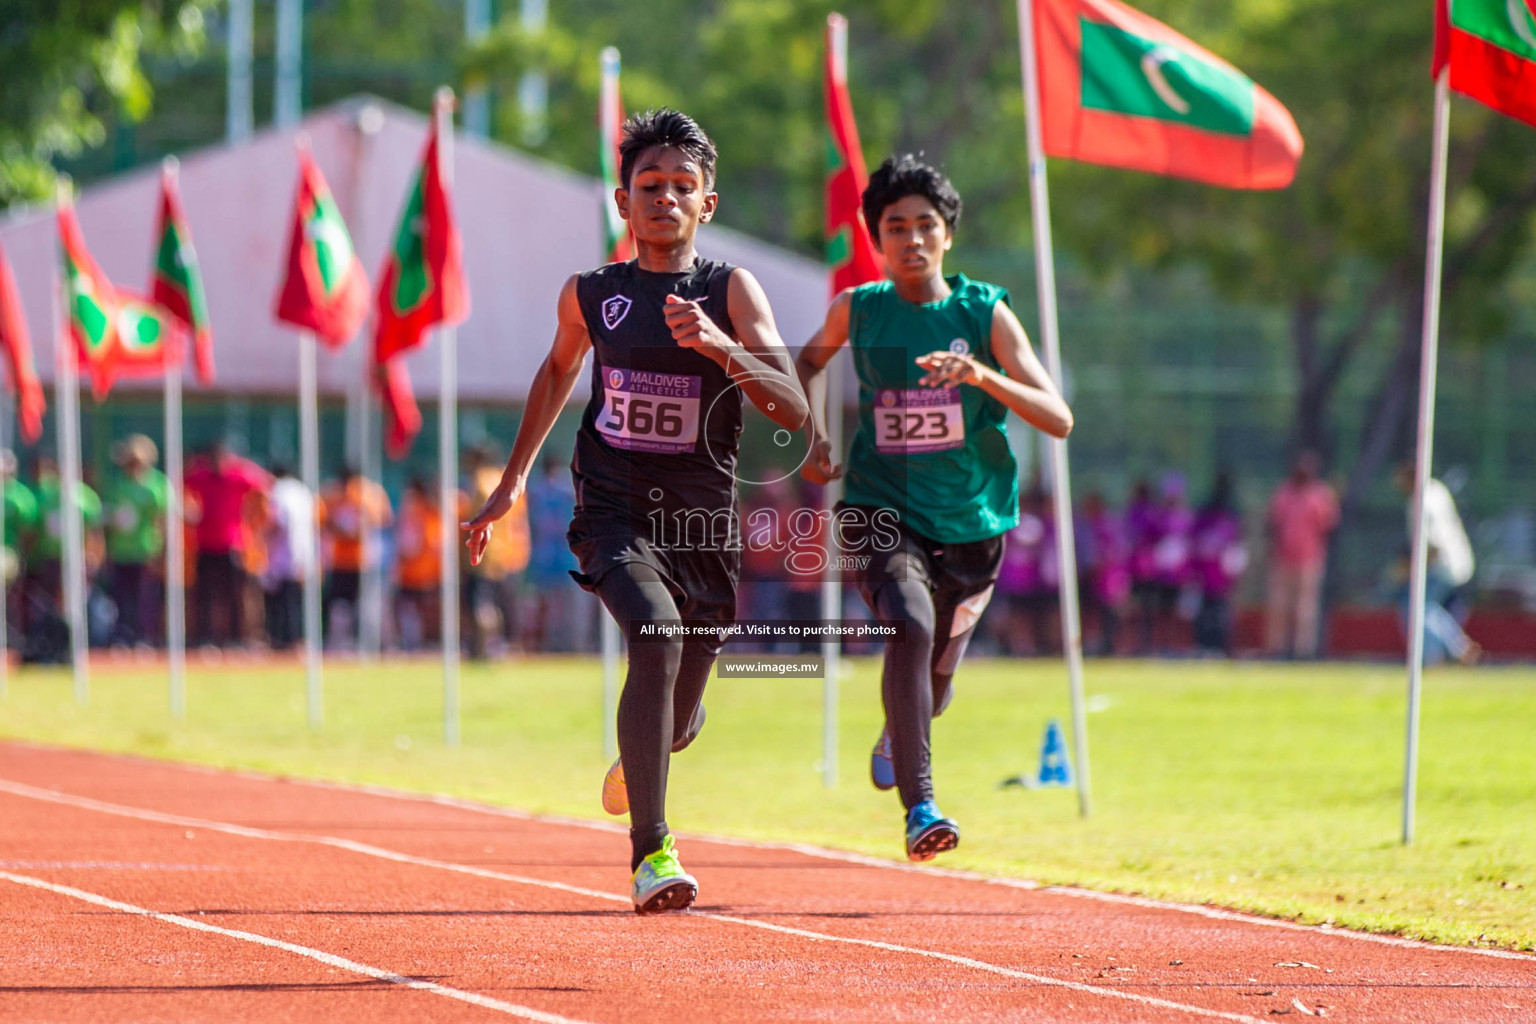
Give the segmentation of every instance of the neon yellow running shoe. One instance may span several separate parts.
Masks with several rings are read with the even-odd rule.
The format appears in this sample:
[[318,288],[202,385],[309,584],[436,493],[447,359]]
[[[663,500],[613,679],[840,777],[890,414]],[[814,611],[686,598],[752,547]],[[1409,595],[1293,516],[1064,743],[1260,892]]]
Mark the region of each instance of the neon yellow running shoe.
[[620,816],[629,813],[629,804],[626,782],[621,760],[616,759],[605,776],[602,787],[601,800],[604,810],[611,815]]
[[673,836],[669,835],[664,838],[662,848],[644,858],[633,876],[632,897],[636,912],[645,915],[684,910],[691,906],[697,896],[697,880],[683,870],[676,852]]

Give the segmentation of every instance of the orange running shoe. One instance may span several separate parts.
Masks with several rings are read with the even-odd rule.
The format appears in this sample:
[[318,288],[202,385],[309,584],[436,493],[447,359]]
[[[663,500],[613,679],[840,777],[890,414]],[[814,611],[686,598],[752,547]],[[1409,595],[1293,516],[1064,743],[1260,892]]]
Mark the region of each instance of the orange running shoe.
[[611,815],[620,816],[629,813],[629,803],[626,782],[621,760],[616,759],[606,774],[603,782],[601,800],[604,810]]

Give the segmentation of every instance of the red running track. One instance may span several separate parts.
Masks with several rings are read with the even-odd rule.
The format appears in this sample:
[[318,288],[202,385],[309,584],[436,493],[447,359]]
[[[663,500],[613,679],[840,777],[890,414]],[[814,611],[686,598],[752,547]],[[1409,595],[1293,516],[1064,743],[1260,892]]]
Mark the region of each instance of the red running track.
[[1354,1022],[1536,1022],[1536,956],[1437,946],[1072,890],[1044,889],[826,852],[685,837],[681,846],[702,887],[693,913],[641,919],[628,908],[625,831],[450,801],[21,745],[0,745],[0,1021],[472,1021],[685,1022],[744,1021],[1167,1022],[1300,1020],[1309,1015]]

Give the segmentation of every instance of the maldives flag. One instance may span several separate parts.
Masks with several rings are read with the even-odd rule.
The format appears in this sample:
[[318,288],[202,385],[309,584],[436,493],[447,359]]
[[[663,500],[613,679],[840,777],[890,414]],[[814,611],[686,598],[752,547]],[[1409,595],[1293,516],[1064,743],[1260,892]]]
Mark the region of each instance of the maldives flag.
[[1457,0],[1452,7],[1448,0],[1436,0],[1435,47],[1432,74],[1437,77],[1446,65],[1450,66],[1449,87],[1513,118],[1536,126],[1536,0]]
[[453,217],[449,195],[441,174],[437,120],[435,116],[420,166],[403,210],[394,243],[382,273],[378,292],[374,357],[376,373],[389,423],[389,451],[396,458],[403,456],[419,431],[421,421],[402,356],[421,345],[424,332],[433,326],[459,324],[469,313],[469,296],[462,265],[462,242]]
[[847,21],[837,13],[828,15],[824,78],[825,110],[828,134],[826,151],[827,171],[824,199],[826,254],[833,296],[844,290],[883,278],[882,263],[862,214],[861,198],[868,179],[848,91],[846,72]]
[[212,335],[202,277],[188,226],[180,202],[176,173],[170,165],[163,169],[157,235],[158,239],[151,288],[151,298],[181,323],[193,338],[197,378],[204,384],[212,383],[215,377],[212,349]]
[[41,434],[43,413],[46,407],[43,392],[36,373],[28,329],[10,264],[0,248],[0,346],[4,351],[13,390],[18,395],[18,415],[22,436],[29,444],[36,443]]
[[278,320],[312,331],[323,341],[336,348],[346,344],[357,331],[367,313],[369,287],[366,274],[355,253],[345,224],[323,175],[307,151],[300,150],[300,175],[290,230],[286,273],[278,294],[275,315]]
[[1046,154],[1243,189],[1281,189],[1292,182],[1304,146],[1299,132],[1287,109],[1238,70],[1161,23],[1115,0],[1035,0],[1034,8]]
[[93,393],[98,401],[105,399],[118,375],[142,377],[160,376],[169,360],[179,357],[177,328],[165,311],[147,299],[116,288],[101,271],[88,252],[72,205],[60,205],[57,216],[62,241],[64,293],[69,329],[77,347],[78,354],[91,376]]
[[636,256],[628,222],[619,214],[614,195],[620,185],[619,143],[624,114],[619,85],[620,53],[615,47],[607,47],[601,53],[601,87],[599,109],[599,156],[602,193],[604,262],[624,262]]

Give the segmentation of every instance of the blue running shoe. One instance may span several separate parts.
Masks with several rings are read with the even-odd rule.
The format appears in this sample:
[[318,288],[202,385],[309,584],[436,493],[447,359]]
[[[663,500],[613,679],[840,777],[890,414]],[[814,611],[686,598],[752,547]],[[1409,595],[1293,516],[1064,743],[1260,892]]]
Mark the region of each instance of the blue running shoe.
[[873,785],[879,790],[889,790],[895,787],[896,783],[893,763],[891,738],[887,727],[871,752],[870,772]]
[[955,821],[943,816],[934,802],[930,800],[915,805],[908,813],[906,824],[906,847],[909,860],[916,862],[932,860],[937,854],[956,848],[959,841],[959,830]]

